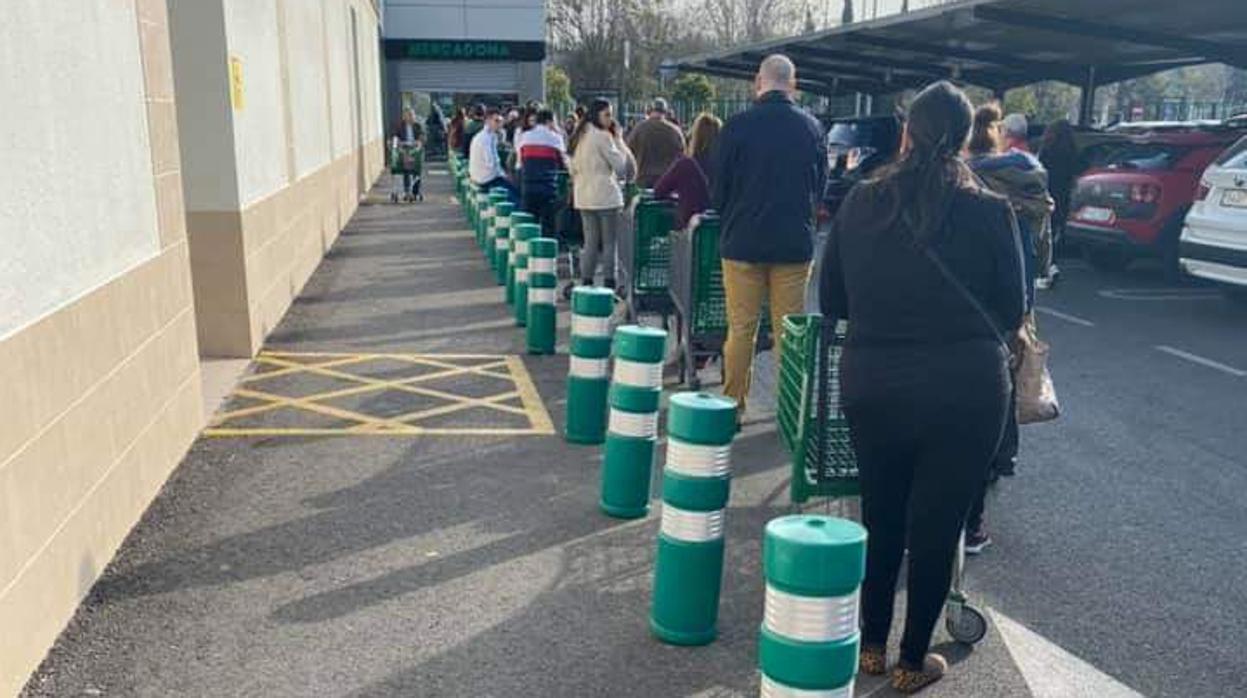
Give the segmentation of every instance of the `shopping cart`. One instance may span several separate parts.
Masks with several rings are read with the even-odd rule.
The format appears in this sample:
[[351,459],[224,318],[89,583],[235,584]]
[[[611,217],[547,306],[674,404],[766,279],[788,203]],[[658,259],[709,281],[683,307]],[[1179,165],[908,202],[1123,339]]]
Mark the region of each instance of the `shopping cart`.
[[[797,506],[815,497],[839,500],[860,495],[856,458],[851,445],[848,425],[841,408],[839,385],[839,366],[846,326],[843,322],[833,323],[816,314],[786,316],[782,334],[777,419],[782,444],[792,458],[791,501]],[[976,644],[986,635],[987,625],[984,615],[970,604],[964,591],[964,532],[955,557],[952,583],[945,611],[945,625],[950,636],[964,644]]]
[[618,242],[619,286],[626,303],[629,322],[636,322],[641,314],[661,315],[665,324],[673,309],[669,289],[670,240],[674,219],[675,208],[672,202],[653,198],[652,191],[644,190],[638,196],[633,212],[633,225],[623,227]]
[[679,374],[681,383],[693,390],[699,390],[701,386],[697,371],[699,365],[721,353],[727,332],[726,310],[719,247],[720,220],[716,213],[706,212],[692,229],[672,233],[670,249],[670,277],[669,292],[675,317],[676,333],[679,343]]
[[[418,200],[422,201],[421,184],[424,161],[424,151],[423,146],[419,141],[414,142],[396,142],[391,149],[390,171],[392,183],[391,202],[396,203],[400,201],[409,202]],[[410,190],[404,184],[404,180],[407,176],[411,178],[412,182]]]
[[[721,259],[719,251],[720,217],[713,211],[706,211],[698,216],[696,224],[689,230],[672,232],[670,240],[669,291],[675,322],[675,334],[679,342],[679,371],[681,383],[693,390],[700,390],[701,383],[697,370],[704,363],[721,355],[727,336],[726,296],[723,284]],[[771,327],[769,306],[763,305],[756,351],[765,350],[771,346]],[[721,379],[723,368],[720,364]]]

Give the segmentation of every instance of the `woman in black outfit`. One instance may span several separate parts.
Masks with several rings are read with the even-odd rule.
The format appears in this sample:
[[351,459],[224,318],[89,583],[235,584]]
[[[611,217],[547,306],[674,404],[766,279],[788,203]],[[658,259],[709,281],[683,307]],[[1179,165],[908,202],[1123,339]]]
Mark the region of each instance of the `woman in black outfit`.
[[1016,219],[1006,199],[979,188],[959,156],[971,128],[972,107],[962,92],[945,81],[924,89],[912,103],[898,162],[853,189],[839,211],[824,253],[820,291],[824,315],[848,320],[848,335],[841,363],[841,395],[859,465],[863,522],[869,532],[866,575],[862,591],[862,672],[883,675],[897,579],[906,544],[909,551],[907,615],[899,663],[891,675],[896,690],[912,693],[941,678],[948,668],[942,657],[926,654],[949,587],[954,556],[973,494],[984,480],[1004,427],[1010,389],[1009,356],[1000,336],[1013,333],[1021,323],[1025,304],[1022,260]]

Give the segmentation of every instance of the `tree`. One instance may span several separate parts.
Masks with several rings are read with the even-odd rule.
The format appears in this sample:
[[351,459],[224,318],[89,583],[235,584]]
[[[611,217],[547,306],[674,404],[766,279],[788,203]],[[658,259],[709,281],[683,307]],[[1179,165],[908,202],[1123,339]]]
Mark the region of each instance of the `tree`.
[[714,84],[705,75],[689,73],[681,74],[674,82],[672,89],[672,97],[676,100],[691,105],[702,105],[714,99],[716,92]]
[[571,82],[566,72],[558,66],[550,65],[545,68],[546,99],[550,104],[559,105],[566,105],[572,102]]

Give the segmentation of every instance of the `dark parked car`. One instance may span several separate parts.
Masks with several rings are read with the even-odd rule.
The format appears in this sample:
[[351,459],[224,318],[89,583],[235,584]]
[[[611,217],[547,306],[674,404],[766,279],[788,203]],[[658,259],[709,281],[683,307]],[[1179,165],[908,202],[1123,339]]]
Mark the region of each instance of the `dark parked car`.
[[894,159],[899,149],[902,129],[901,121],[893,116],[874,116],[831,120],[826,138],[828,150],[828,181],[824,196],[824,202],[830,213],[834,214],[852,186],[870,176],[873,171]]

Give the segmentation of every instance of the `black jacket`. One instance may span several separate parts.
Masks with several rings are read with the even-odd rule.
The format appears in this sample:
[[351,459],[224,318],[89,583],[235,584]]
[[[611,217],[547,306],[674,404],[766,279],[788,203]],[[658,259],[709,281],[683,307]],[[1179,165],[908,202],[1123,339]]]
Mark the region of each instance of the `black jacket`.
[[[897,204],[878,181],[867,181],[855,187],[839,210],[824,250],[819,295],[824,316],[848,319],[850,346],[944,345],[971,340],[997,340],[980,313],[946,280],[932,260],[917,248],[895,214]],[[1025,290],[1018,224],[1007,199],[987,191],[961,190],[955,194],[946,223],[930,244],[947,267],[992,316],[1006,337],[1020,326],[1025,308]]]
[[821,198],[826,174],[826,150],[822,128],[816,119],[799,109],[788,96],[780,92],[769,92],[760,97],[753,107],[731,118],[724,127],[716,145],[717,154],[712,196],[714,208],[721,214],[721,256],[726,259],[755,263],[797,263],[810,261],[813,253],[814,205]]

